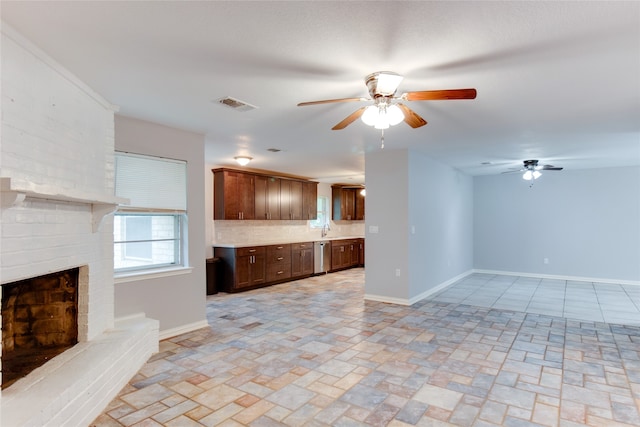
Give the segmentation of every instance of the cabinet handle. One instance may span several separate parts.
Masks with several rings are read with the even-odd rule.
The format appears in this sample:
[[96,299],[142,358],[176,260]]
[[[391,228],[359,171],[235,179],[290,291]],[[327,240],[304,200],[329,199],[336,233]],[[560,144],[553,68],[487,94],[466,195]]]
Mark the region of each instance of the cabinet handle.
[[277,274],[279,275],[285,273],[282,271],[278,271]]
[[278,257],[277,259],[278,261],[283,260],[283,257]]
[[256,252],[256,249],[250,249],[249,252],[251,253]]
[[278,246],[277,249],[283,249],[283,247],[282,246]]

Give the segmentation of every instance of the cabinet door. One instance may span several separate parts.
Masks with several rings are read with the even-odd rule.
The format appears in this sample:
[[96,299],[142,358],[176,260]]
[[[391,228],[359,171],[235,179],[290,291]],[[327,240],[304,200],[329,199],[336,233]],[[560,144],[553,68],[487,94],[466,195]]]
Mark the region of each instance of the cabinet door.
[[225,219],[229,220],[238,219],[254,219],[255,212],[254,201],[255,198],[254,189],[255,184],[253,175],[232,171],[218,171],[214,173],[214,219]]
[[343,199],[344,219],[349,220],[355,220],[355,189],[343,189],[342,191]]
[[291,266],[291,277],[298,277],[303,275],[303,254],[301,249],[297,248],[297,245],[294,245],[294,248],[292,249]]
[[343,256],[345,248],[343,244],[337,241],[333,241],[331,247],[332,254],[331,261],[331,269],[334,270],[342,268],[343,264]]
[[251,285],[258,285],[266,283],[266,256],[264,253],[260,253],[253,256],[253,262],[251,265]]
[[267,183],[267,203],[269,215],[269,219],[277,220],[281,219],[281,204],[280,200],[281,194],[281,179],[272,177],[269,177]]
[[255,219],[275,220],[280,219],[280,179],[278,178],[265,176],[255,176]]
[[303,243],[292,244],[291,275],[294,277],[309,275],[313,274],[314,267],[313,258],[313,242],[307,242]]
[[303,184],[303,219],[312,220],[317,220],[317,183],[313,182],[307,182]]
[[364,220],[365,216],[365,196],[362,195],[360,189],[356,189],[355,192],[355,208],[354,219],[357,220]]
[[255,176],[247,174],[238,173],[238,178],[237,197],[239,201],[239,207],[241,219],[247,220],[255,218]]
[[252,281],[251,276],[252,256],[236,256],[235,275],[235,288],[239,289],[250,286]]
[[355,242],[350,243],[349,246],[350,257],[349,266],[354,267],[358,265],[359,263],[359,246],[356,240]]
[[332,186],[332,220],[355,220],[355,196],[356,190],[352,188],[343,188],[339,186]]
[[229,171],[216,171],[214,174],[214,219],[240,219],[240,202],[237,196],[237,190],[239,181],[239,177],[237,173]]
[[290,219],[291,203],[291,181],[286,179],[282,179],[280,183],[280,219],[286,220]]
[[290,190],[290,219],[297,220],[306,219],[307,216],[303,217],[303,183],[300,181],[291,181]]
[[314,254],[312,245],[311,243],[311,247],[300,250],[302,251],[302,275],[309,275],[313,274],[314,270]]
[[364,267],[365,265],[365,243],[364,239],[358,239],[359,251],[359,258],[358,265]]

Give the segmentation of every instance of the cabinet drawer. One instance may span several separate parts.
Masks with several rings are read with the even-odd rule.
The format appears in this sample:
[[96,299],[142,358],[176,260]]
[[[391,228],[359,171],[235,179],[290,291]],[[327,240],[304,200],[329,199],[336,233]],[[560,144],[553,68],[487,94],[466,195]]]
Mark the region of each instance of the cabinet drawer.
[[276,263],[285,262],[290,263],[291,257],[291,244],[284,244],[282,245],[273,245],[267,247],[267,261],[270,265],[272,263]]
[[283,263],[281,264],[272,264],[268,266],[267,271],[267,282],[277,281],[283,279],[287,279],[291,277],[291,263]]
[[256,247],[249,247],[237,248],[236,251],[236,255],[239,256],[257,255],[261,255],[266,253],[266,248],[263,246],[258,246]]
[[295,250],[308,249],[312,249],[313,247],[313,242],[304,242],[302,243],[297,243],[291,244],[292,249]]

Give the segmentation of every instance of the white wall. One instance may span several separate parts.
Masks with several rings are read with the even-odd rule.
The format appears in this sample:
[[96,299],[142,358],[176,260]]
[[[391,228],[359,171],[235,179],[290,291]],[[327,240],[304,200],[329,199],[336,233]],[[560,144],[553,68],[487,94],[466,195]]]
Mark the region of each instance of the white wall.
[[194,269],[190,274],[165,277],[157,277],[115,284],[115,300],[116,318],[142,312],[149,317],[159,320],[161,338],[183,332],[206,325],[205,307],[206,303],[205,216],[205,189],[203,176],[204,164],[204,136],[153,123],[117,115],[115,121],[115,150],[187,161],[188,265]]
[[[367,298],[402,303],[412,303],[427,296],[457,277],[467,273],[472,269],[473,255],[473,183],[471,178],[447,166],[438,163],[420,153],[404,150],[381,150],[367,154],[366,159],[367,194],[366,201],[366,251],[367,261],[365,291]],[[372,233],[371,227],[377,227],[378,233]]]
[[474,240],[474,267],[478,269],[522,273],[578,277],[619,281],[640,281],[640,167],[553,171],[547,172],[531,186],[517,174],[475,177],[474,203],[475,207]]
[[[365,205],[365,254],[366,258],[365,281],[365,290],[366,298],[403,303],[409,299],[409,269],[408,244],[409,234],[408,223],[409,191],[409,165],[408,152],[404,150],[389,150],[385,149],[366,154],[365,159],[366,192]],[[399,275],[395,274],[399,269]]]
[[409,160],[409,237],[410,299],[419,298],[451,279],[469,272],[473,267],[473,182],[472,178],[450,167],[437,162],[420,153],[410,151]]

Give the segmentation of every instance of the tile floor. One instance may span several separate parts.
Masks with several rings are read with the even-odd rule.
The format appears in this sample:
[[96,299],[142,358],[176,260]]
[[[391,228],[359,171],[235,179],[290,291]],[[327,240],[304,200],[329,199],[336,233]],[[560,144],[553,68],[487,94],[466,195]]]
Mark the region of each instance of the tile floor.
[[452,426],[562,426],[640,426],[640,287],[557,281],[478,274],[468,276],[439,294],[409,307],[363,300],[363,269],[355,269],[237,294],[219,294],[208,297],[207,315],[211,326],[161,342],[159,350],[92,424],[98,426]]

